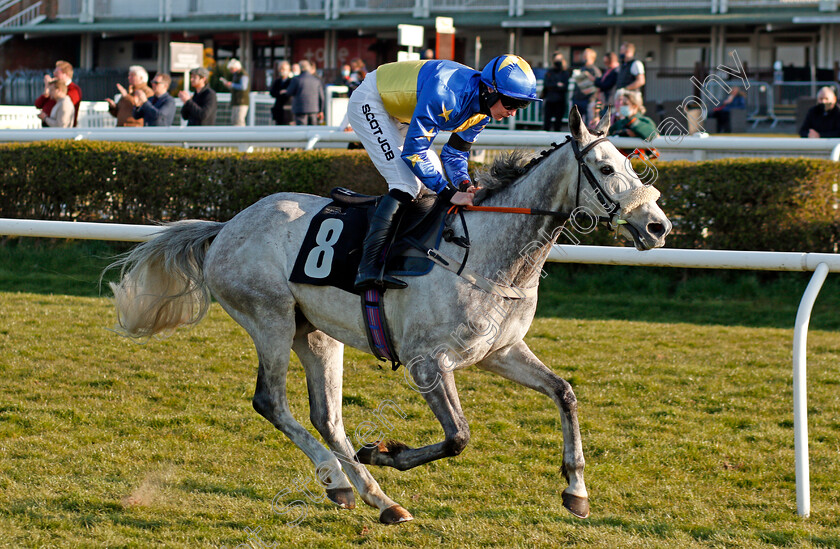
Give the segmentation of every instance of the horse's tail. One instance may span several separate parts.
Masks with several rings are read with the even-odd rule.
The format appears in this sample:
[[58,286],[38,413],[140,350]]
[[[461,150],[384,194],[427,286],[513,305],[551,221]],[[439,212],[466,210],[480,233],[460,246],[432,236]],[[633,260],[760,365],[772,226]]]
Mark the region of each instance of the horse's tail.
[[198,323],[206,314],[210,304],[210,292],[205,280],[203,270],[206,253],[212,240],[222,230],[223,223],[200,221],[182,221],[167,225],[166,229],[152,239],[137,246],[107,268],[120,267],[120,283],[109,283],[114,296],[118,322],[117,330],[132,338],[146,338],[162,333],[169,333],[179,326]]

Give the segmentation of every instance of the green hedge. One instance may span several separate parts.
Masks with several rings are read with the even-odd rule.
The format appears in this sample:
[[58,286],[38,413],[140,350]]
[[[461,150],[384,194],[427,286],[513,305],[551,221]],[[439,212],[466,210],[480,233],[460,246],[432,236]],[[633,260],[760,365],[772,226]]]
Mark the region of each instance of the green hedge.
[[[284,190],[324,195],[334,186],[345,186],[369,194],[385,193],[386,185],[363,151],[329,150],[258,153],[222,153],[125,143],[54,141],[0,146],[0,217],[138,223],[194,218],[226,220],[264,196]],[[834,209],[835,197],[831,186],[840,180],[840,165],[827,160],[786,159],[731,159],[702,162],[657,162],[657,186],[662,192],[660,204],[676,227],[668,240],[668,247],[724,249],[833,252],[840,233],[840,213]],[[587,244],[620,244],[603,228],[580,239]]]
[[825,160],[794,158],[760,159],[739,158],[699,162],[676,161],[658,163],[657,187],[662,193],[660,205],[675,225],[675,230],[668,243],[668,247],[714,249],[833,252],[840,233],[840,212],[835,207],[837,195],[831,189],[840,179],[840,164]]
[[284,151],[269,153],[222,153],[130,143],[51,141],[0,146],[0,217],[93,221],[102,220],[131,223],[192,218],[226,220],[261,198],[279,191],[291,191],[325,195],[335,186],[345,186],[371,194],[381,194],[387,190],[386,184],[364,153],[344,150]]

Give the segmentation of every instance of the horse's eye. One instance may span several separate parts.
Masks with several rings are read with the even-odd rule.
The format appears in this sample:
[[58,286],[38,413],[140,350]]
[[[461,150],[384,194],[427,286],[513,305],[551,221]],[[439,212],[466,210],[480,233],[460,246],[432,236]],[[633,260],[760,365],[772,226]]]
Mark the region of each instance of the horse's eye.
[[612,167],[607,165],[608,166],[603,166],[600,170],[602,174],[606,175],[610,175],[614,173],[614,171]]

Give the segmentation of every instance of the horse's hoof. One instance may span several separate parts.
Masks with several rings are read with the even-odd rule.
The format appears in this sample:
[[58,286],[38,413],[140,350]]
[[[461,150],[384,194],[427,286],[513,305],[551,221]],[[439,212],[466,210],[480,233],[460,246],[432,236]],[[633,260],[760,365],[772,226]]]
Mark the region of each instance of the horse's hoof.
[[346,509],[355,509],[355,497],[352,488],[338,488],[336,489],[327,489],[326,492],[328,498],[334,503],[340,507]]
[[395,460],[400,453],[411,448],[400,442],[390,440],[388,441],[379,441],[372,445],[366,445],[359,449],[356,455],[356,459],[361,463],[367,465],[386,466],[400,468]]
[[562,494],[562,502],[563,506],[572,513],[575,517],[583,519],[588,517],[590,513],[588,498],[577,496],[564,492]]
[[396,504],[381,512],[380,517],[380,522],[387,525],[396,524],[413,520],[413,516],[408,511],[398,504]]
[[377,441],[376,445],[364,446],[358,450],[355,457],[361,464],[370,465],[374,465],[373,460],[374,454],[379,454],[379,447],[382,443]]

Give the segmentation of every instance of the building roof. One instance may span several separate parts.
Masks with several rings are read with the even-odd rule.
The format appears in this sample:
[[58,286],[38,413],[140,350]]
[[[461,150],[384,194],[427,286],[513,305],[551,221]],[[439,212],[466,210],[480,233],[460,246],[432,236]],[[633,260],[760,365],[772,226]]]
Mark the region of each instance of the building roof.
[[[24,34],[28,36],[96,33],[117,34],[137,34],[167,32],[209,33],[271,30],[281,32],[316,30],[394,29],[398,24],[407,23],[428,27],[435,27],[435,17],[417,18],[405,13],[346,14],[337,19],[327,19],[322,15],[300,15],[276,17],[259,16],[252,20],[242,20],[238,17],[217,17],[206,15],[163,22],[150,19],[99,19],[90,23],[64,19],[46,20],[34,25],[3,28],[2,34]],[[756,9],[738,9],[725,14],[713,14],[705,10],[679,9],[664,13],[660,10],[627,10],[621,15],[607,15],[601,10],[556,10],[534,11],[514,18],[503,11],[476,11],[433,14],[453,17],[455,28],[541,28],[552,27],[566,29],[602,28],[609,26],[636,27],[660,25],[693,27],[715,25],[728,25],[796,23],[812,24],[829,16],[814,9],[792,8],[776,8],[772,10]]]

